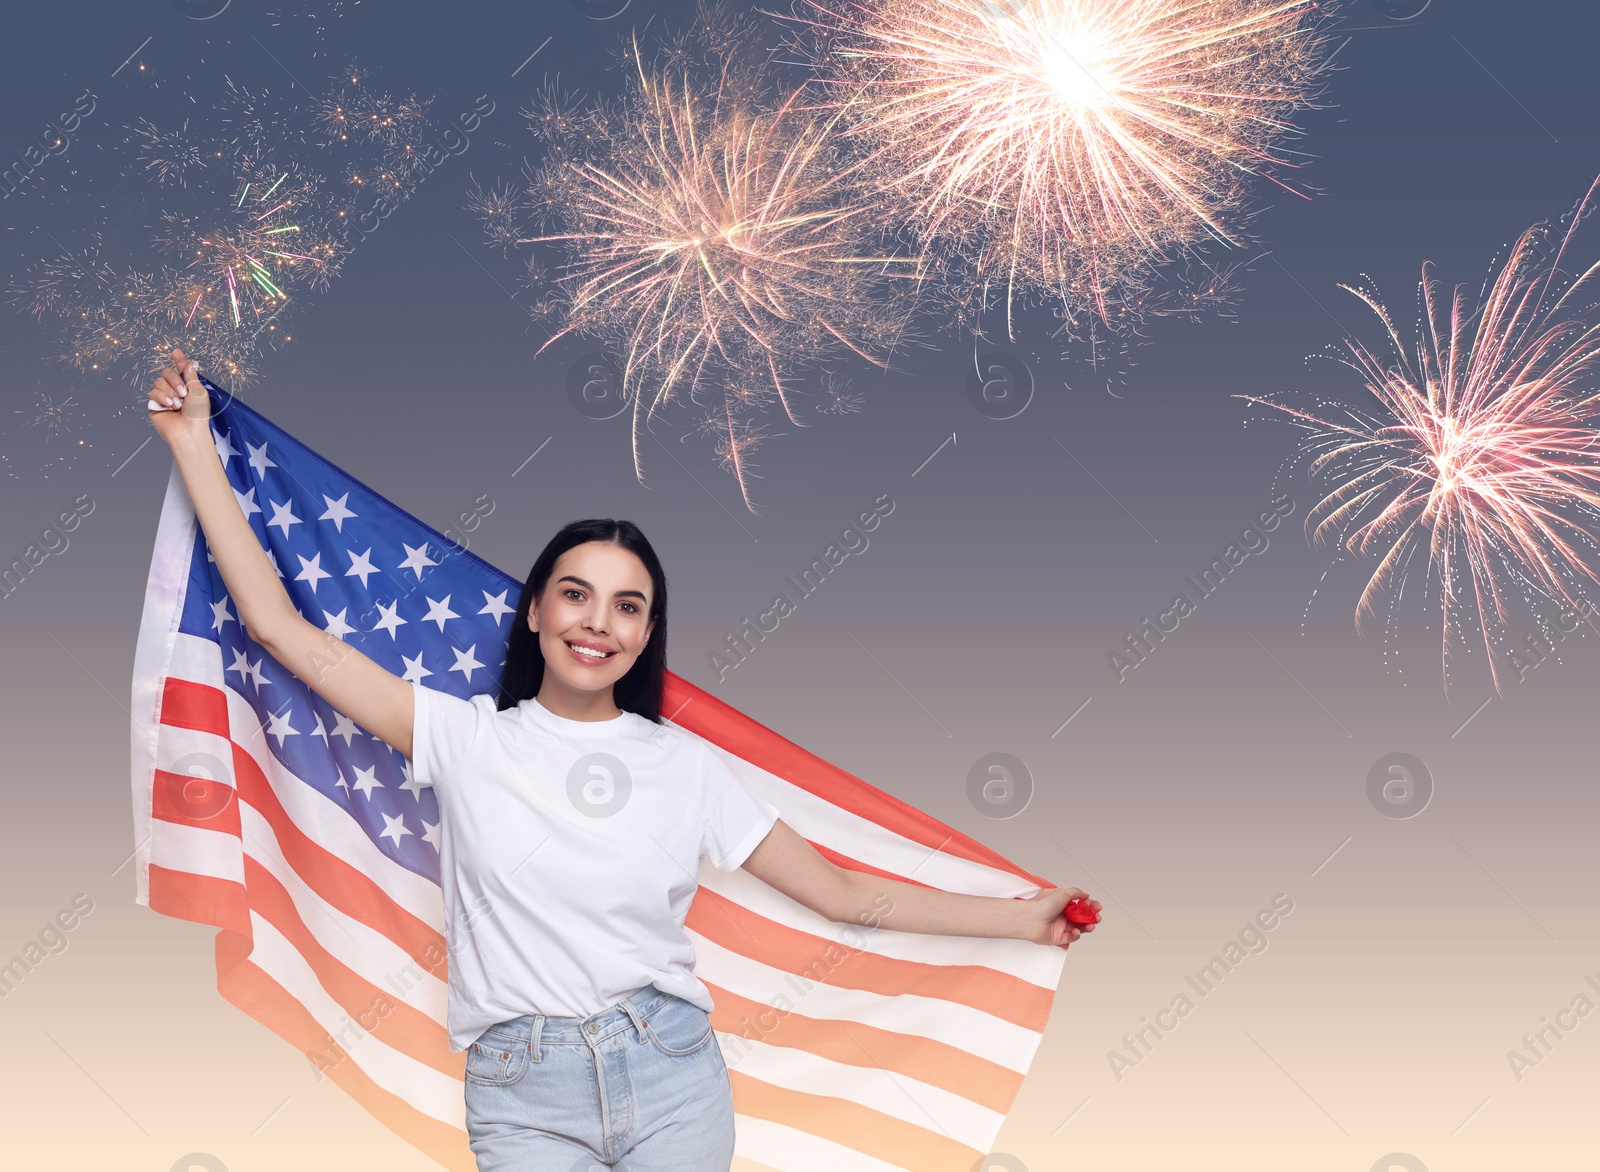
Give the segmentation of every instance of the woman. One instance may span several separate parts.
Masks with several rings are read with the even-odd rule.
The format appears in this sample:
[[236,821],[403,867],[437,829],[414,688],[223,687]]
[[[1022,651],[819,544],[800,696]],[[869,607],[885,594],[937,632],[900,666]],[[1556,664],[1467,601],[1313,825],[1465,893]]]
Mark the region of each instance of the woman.
[[326,634],[299,615],[236,502],[210,434],[210,401],[193,362],[177,350],[150,392],[151,421],[168,444],[239,618],[254,640],[330,705],[410,759],[417,780],[434,788],[440,807],[440,855],[448,950],[448,1027],[451,1051],[465,1050],[467,1132],[481,1172],[539,1169],[563,1172],[624,1159],[629,1172],[728,1169],[735,1147],[730,1079],[711,1027],[709,993],[694,975],[694,949],[683,928],[703,856],[726,873],[739,868],[828,919],[913,932],[1016,938],[1064,948],[1093,926],[1068,923],[1062,909],[1073,898],[1101,908],[1079,888],[1045,889],[1025,902],[944,892],[839,868],[779,819],[776,807],[749,791],[703,740],[661,720],[668,596],[661,566],[644,535],[628,521],[580,521],[564,527],[539,555],[526,581],[513,624],[498,698],[484,693],[467,700],[409,682],[349,646],[330,664]]

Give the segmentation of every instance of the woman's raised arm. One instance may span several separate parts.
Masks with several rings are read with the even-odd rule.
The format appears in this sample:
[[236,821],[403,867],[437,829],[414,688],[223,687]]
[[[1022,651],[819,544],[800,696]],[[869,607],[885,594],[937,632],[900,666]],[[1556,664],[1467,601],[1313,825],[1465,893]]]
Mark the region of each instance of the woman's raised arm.
[[170,366],[157,378],[150,393],[150,415],[157,432],[169,445],[209,547],[243,625],[253,639],[334,708],[409,758],[412,750],[414,719],[412,685],[343,641],[306,621],[298,612],[244,516],[224,470],[211,433],[209,397],[194,363],[175,349]]

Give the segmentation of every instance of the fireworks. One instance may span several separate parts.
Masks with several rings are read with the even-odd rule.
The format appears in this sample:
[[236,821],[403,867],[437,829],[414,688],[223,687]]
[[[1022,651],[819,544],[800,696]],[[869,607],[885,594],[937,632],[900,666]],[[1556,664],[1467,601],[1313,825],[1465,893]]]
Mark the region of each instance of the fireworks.
[[836,372],[830,370],[824,372],[822,377],[820,401],[816,405],[816,409],[821,412],[840,415],[857,413],[862,409],[863,399],[861,394],[853,389],[849,379],[843,377]]
[[185,119],[179,129],[172,131],[161,131],[146,119],[142,119],[134,134],[141,140],[136,159],[160,184],[187,187],[189,175],[206,167],[205,151],[189,136],[189,121]]
[[324,147],[365,147],[376,151],[376,157],[365,157],[347,164],[345,178],[354,190],[390,195],[411,188],[422,171],[422,145],[432,126],[428,113],[430,102],[411,95],[399,98],[372,90],[363,83],[361,67],[352,65],[338,79],[341,88],[318,101],[314,117]]
[[46,392],[39,392],[32,426],[45,428],[47,438],[52,438],[67,431],[71,424],[74,415],[82,413],[75,397],[71,396],[58,400]]
[[[554,148],[531,178],[526,206],[555,231],[517,239],[519,243],[558,242],[566,254],[561,277],[566,321],[540,350],[569,333],[599,338],[618,355],[624,395],[633,402],[632,455],[642,480],[641,429],[664,404],[683,396],[707,408],[707,427],[718,432],[717,457],[735,476],[749,508],[750,454],[767,432],[750,415],[775,403],[798,425],[787,383],[795,370],[832,353],[849,352],[882,365],[904,329],[909,297],[895,288],[899,273],[915,274],[916,259],[873,254],[868,246],[877,204],[860,188],[858,171],[837,154],[835,124],[806,110],[804,87],[764,105],[755,100],[767,87],[761,68],[728,49],[725,24],[701,21],[722,30],[722,42],[704,52],[714,64],[705,77],[672,67],[648,68],[634,44],[629,91],[615,109],[598,108],[585,117],[546,98],[530,112],[530,126]],[[493,245],[509,240],[510,221],[499,191],[474,197]],[[688,52],[679,41],[669,59],[680,65]]]
[[292,162],[280,162],[262,151],[253,151],[235,160],[235,191],[220,208],[201,214],[166,214],[167,232],[159,241],[188,263],[174,283],[186,330],[204,309],[209,318],[225,310],[234,329],[254,329],[276,313],[289,296],[288,289],[326,287],[339,249],[329,228],[304,215],[316,212],[321,180]]
[[832,101],[895,212],[948,274],[941,290],[952,312],[969,324],[981,316],[993,291],[1003,291],[1009,322],[1013,302],[1037,297],[1059,303],[1067,317],[1089,311],[1109,324],[1155,281],[1157,266],[1209,241],[1235,246],[1251,179],[1294,164],[1291,154],[1276,144],[1296,131],[1286,117],[1309,100],[1324,39],[1314,26],[1315,0],[877,0],[799,0],[797,43],[831,85]]
[[500,248],[503,255],[518,242],[521,235],[518,226],[518,213],[521,205],[517,193],[508,185],[496,182],[487,189],[477,186],[469,193],[466,209],[482,223],[487,238],[492,245]]
[[1448,688],[1452,650],[1469,627],[1483,636],[1495,688],[1501,689],[1506,621],[1515,602],[1588,614],[1587,596],[1600,579],[1600,391],[1600,332],[1594,288],[1600,264],[1562,281],[1563,265],[1573,233],[1600,187],[1599,180],[1585,197],[1549,263],[1542,258],[1548,234],[1537,225],[1519,238],[1473,315],[1459,286],[1447,302],[1426,264],[1422,280],[1423,315],[1413,358],[1383,305],[1369,293],[1347,286],[1382,320],[1393,355],[1389,360],[1348,339],[1342,361],[1356,371],[1377,401],[1377,409],[1346,409],[1340,419],[1270,403],[1311,434],[1303,446],[1312,475],[1325,477],[1332,487],[1308,515],[1307,526],[1317,543],[1336,541],[1352,554],[1378,560],[1356,608],[1357,628],[1384,596],[1395,606],[1404,582],[1422,556],[1442,609],[1443,665]]
[[[362,86],[354,73],[336,79],[337,90],[308,112],[229,80],[214,122],[164,128],[141,118],[123,144],[132,158],[122,175],[163,189],[165,209],[145,251],[119,231],[117,260],[103,256],[105,242],[38,260],[11,285],[10,298],[41,320],[58,319],[62,330],[61,360],[84,373],[116,374],[142,384],[178,346],[230,386],[245,386],[257,376],[261,351],[287,341],[285,312],[301,296],[326,289],[342,268],[354,190],[331,181],[312,161],[318,146],[337,151],[348,176],[370,176],[383,194],[413,186],[420,171],[418,148],[427,129],[427,103],[412,96],[391,98]],[[330,141],[328,112],[341,105],[356,114],[356,127],[340,141]]]

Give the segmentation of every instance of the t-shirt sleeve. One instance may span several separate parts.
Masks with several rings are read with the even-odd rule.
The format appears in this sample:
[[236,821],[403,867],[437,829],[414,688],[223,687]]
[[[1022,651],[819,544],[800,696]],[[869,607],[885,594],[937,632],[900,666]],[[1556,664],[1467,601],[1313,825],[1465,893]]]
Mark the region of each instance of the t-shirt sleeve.
[[492,713],[494,698],[485,692],[466,699],[438,690],[429,688],[413,680],[414,711],[412,767],[416,779],[426,785],[435,786],[454,764],[465,756]]
[[738,869],[767,834],[780,816],[778,808],[764,798],[752,792],[714,749],[702,743],[703,838],[702,855],[709,857],[716,869],[730,873]]

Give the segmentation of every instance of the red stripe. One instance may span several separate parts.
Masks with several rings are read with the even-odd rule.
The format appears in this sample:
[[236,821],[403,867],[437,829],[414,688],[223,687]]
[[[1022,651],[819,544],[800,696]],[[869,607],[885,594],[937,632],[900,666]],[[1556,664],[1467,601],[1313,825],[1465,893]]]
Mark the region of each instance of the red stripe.
[[[318,982],[363,1032],[372,1034],[391,1048],[448,1075],[458,1074],[462,1060],[450,1053],[445,1027],[403,1000],[396,988],[376,985],[329,952],[305,924],[286,889],[260,862],[246,857],[246,884],[251,908],[284,935],[317,976]],[[421,964],[414,970],[405,969],[385,976],[385,981],[411,988],[421,979]],[[331,1062],[345,1057],[342,1044],[325,1034],[318,1046]],[[447,960],[442,949],[436,956],[432,975],[447,981]]]
[[768,919],[703,886],[697,892],[685,920],[685,926],[723,947],[782,972],[798,974],[836,987],[857,989],[892,996],[909,993],[965,1005],[1040,1034],[1047,1026],[1054,991],[991,968],[972,964],[934,964],[885,956],[856,949],[840,941],[820,937]]
[[676,723],[745,760],[838,807],[931,849],[1015,875],[1043,888],[1055,885],[1026,871],[998,853],[910,805],[806,751],[679,676],[667,672],[662,710]]
[[173,773],[156,768],[151,798],[151,812],[154,819],[228,834],[237,839],[241,838],[240,816],[234,791],[227,783],[203,779],[190,775]]
[[[177,872],[151,865],[150,907],[164,915],[221,926],[215,944],[219,993],[289,1042],[386,1126],[449,1169],[476,1172],[465,1133],[416,1110],[403,1099],[377,1085],[357,1064],[330,1057],[327,1033],[301,1002],[247,958],[254,945],[247,913],[238,925],[218,922],[236,913],[218,913],[217,908],[244,907],[245,889],[241,884],[206,876]],[[442,1060],[431,1065],[464,1082],[465,1053],[451,1055],[441,1040]],[[258,867],[252,876],[257,892],[262,876]]]
[[167,678],[161,723],[168,724],[169,709],[184,715],[184,726],[228,739],[234,748],[235,778],[239,800],[248,804],[271,825],[285,861],[304,882],[330,905],[390,938],[420,965],[428,965],[430,957],[446,951],[443,935],[396,903],[370,876],[337,856],[300,830],[283,808],[273,788],[252,755],[231,739],[226,721],[226,708],[216,703],[223,695],[219,689],[174,677]]
[[714,1028],[729,1036],[721,1045],[727,1065],[734,1070],[752,1049],[745,1040],[800,1050],[843,1065],[894,1072],[964,1097],[1002,1115],[1010,1111],[1024,1079],[1023,1074],[948,1043],[880,1028],[856,1019],[812,1018],[790,1007],[797,1002],[804,1007],[804,993],[799,993],[794,1000],[780,994],[771,1004],[750,999],[707,981],[716,1008],[710,1017]]
[[149,867],[149,904],[152,910],[168,916],[211,925],[249,936],[251,929],[248,912],[248,897],[243,884],[230,880],[165,868],[153,863]]

